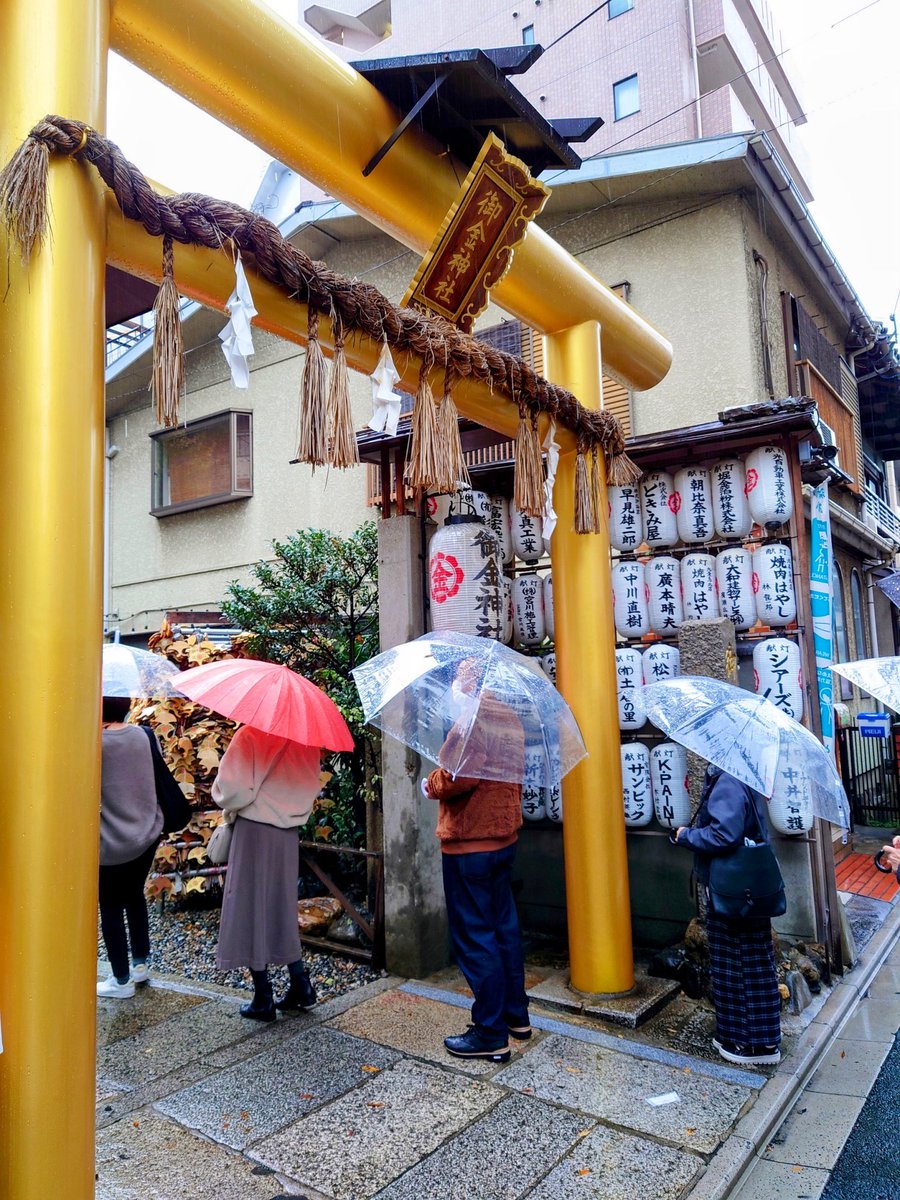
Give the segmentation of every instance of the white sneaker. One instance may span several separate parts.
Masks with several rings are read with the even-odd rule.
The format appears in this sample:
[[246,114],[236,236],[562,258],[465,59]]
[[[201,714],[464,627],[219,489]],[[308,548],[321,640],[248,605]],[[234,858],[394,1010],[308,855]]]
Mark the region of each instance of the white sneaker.
[[136,985],[141,985],[149,982],[149,966],[144,962],[143,964],[133,964],[131,970],[131,981]]
[[97,996],[103,998],[132,998],[135,994],[135,985],[130,978],[125,984],[120,984],[114,975],[110,975],[106,980],[97,983],[96,988]]

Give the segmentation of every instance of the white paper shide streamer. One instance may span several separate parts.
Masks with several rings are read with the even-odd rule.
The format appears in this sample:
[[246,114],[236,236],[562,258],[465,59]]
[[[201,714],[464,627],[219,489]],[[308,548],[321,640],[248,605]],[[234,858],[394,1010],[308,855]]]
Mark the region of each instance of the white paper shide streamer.
[[391,436],[396,435],[401,410],[402,396],[394,391],[394,386],[400,379],[400,375],[395,366],[387,341],[383,345],[379,361],[371,377],[373,401],[373,415],[367,427],[376,432],[383,432]]
[[247,359],[254,354],[251,320],[257,314],[239,253],[235,260],[235,287],[226,304],[229,320],[218,336],[222,343],[222,351],[230,369],[232,385],[245,390],[249,385],[250,368]]

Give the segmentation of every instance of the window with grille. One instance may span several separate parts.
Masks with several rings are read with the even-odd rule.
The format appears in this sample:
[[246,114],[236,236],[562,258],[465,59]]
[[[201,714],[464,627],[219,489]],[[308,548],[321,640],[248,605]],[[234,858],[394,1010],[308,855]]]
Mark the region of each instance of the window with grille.
[[152,434],[152,513],[158,517],[249,497],[253,495],[252,428],[252,412],[229,410],[191,422],[177,428]]

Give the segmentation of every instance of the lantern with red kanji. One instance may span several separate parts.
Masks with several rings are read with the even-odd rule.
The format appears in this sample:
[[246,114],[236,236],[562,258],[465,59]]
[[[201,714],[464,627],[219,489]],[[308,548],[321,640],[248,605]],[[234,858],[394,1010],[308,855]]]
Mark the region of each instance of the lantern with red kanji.
[[747,498],[751,517],[758,524],[767,528],[777,528],[789,520],[793,511],[793,502],[789,464],[785,451],[775,445],[755,448],[747,457],[745,465]]
[[678,540],[677,516],[681,501],[675,490],[672,476],[666,472],[658,471],[646,474],[642,479],[640,485],[644,540],[651,547],[674,547]]
[[716,587],[715,560],[712,555],[704,553],[693,553],[684,556],[681,561],[681,579],[684,614],[685,620],[698,620],[719,617],[719,605]]
[[768,543],[755,550],[752,555],[753,577],[757,616],[762,623],[769,626],[784,626],[796,621],[797,610],[791,549],[788,545],[777,543]]
[[721,537],[728,539],[745,537],[753,526],[747,499],[744,465],[739,459],[729,459],[715,463],[711,469],[713,510],[715,531]]
[[431,628],[436,631],[450,630],[480,636],[501,638],[504,624],[504,604],[499,540],[475,515],[455,515],[449,517],[446,524],[434,533],[429,548],[429,587]]
[[681,541],[687,544],[705,543],[713,539],[714,533],[712,498],[709,474],[705,468],[691,466],[678,471],[674,478],[675,494],[678,498],[676,515],[678,534]]
[[740,547],[732,547],[721,552],[716,558],[716,574],[721,615],[732,621],[737,630],[746,631],[756,622],[756,607],[752,584],[752,569],[750,552]]
[[764,696],[785,714],[800,722],[803,715],[803,688],[801,674],[801,658],[799,648],[795,642],[786,638],[768,638],[756,644],[753,650],[754,683],[756,692]]

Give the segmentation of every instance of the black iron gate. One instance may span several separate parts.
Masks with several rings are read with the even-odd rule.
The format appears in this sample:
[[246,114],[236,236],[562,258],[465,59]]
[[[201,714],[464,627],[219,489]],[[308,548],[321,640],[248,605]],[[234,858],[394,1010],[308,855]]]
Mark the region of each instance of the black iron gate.
[[898,749],[900,745],[900,725],[894,725],[887,738],[863,736],[856,724],[838,729],[838,736],[842,776],[851,807],[854,823],[882,827],[894,827],[900,825],[900,774],[898,770]]

